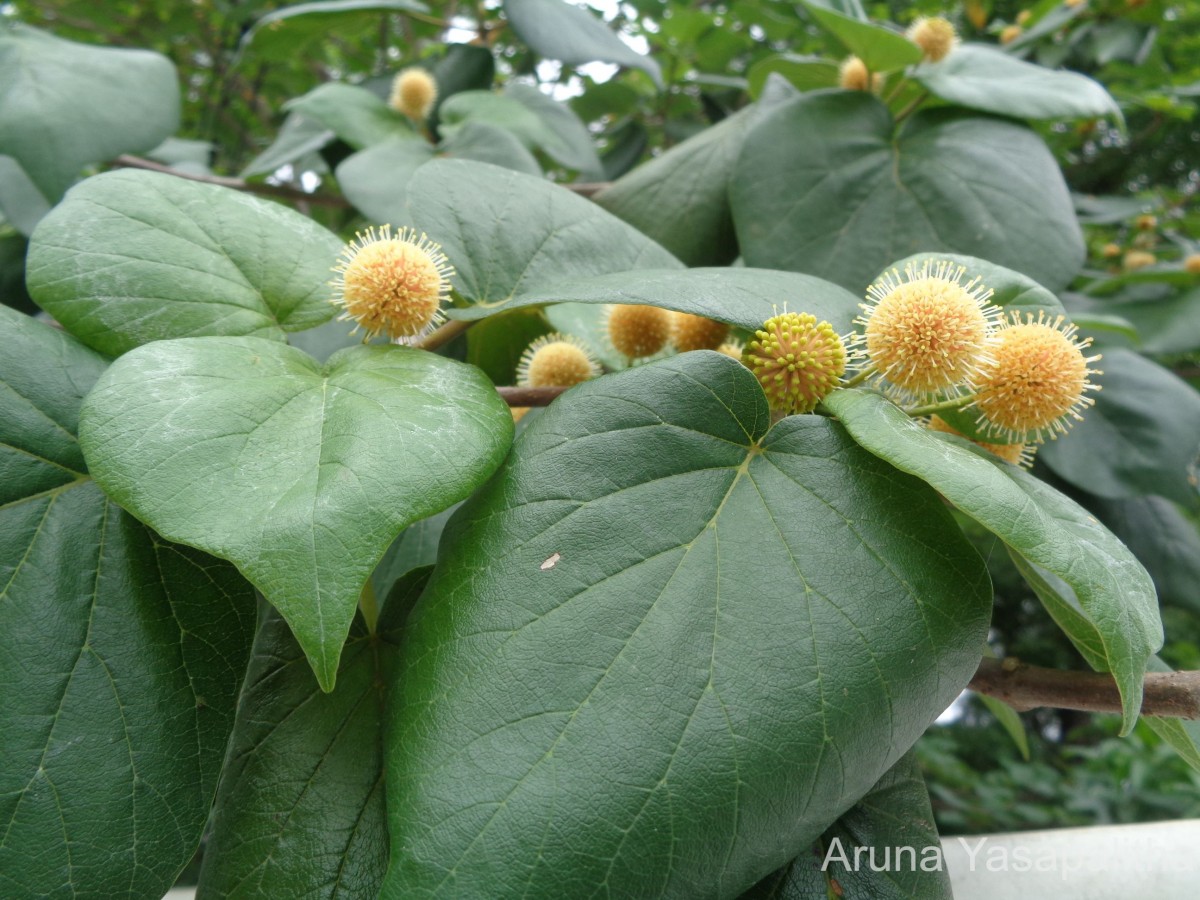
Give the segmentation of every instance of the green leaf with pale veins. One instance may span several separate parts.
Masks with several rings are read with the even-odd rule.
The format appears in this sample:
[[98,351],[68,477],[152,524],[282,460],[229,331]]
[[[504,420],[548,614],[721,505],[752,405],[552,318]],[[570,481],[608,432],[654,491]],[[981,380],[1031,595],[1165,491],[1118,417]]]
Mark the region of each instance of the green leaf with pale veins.
[[406,614],[424,586],[428,568],[405,577],[385,603],[374,634],[357,615],[339,667],[337,688],[330,694],[322,693],[287,625],[277,613],[264,604],[231,742],[229,762],[223,773],[197,891],[197,899],[377,897],[388,857],[384,802],[382,727],[387,685],[398,660],[397,644]]
[[1141,704],[1142,680],[1148,660],[1162,644],[1162,629],[1154,587],[1147,573],[1131,552],[1087,511],[1040,480],[957,437],[934,433],[921,426],[880,394],[858,390],[838,390],[823,401],[860,445],[902,470],[924,479],[961,511],[998,536],[1015,553],[1062,578],[1072,588],[1100,640],[1099,652],[1118,683],[1123,702],[1123,733],[1133,728]]
[[147,171],[119,170],[90,178],[70,191],[66,199],[39,223],[30,242],[26,276],[32,298],[85,344],[113,357],[149,341],[201,335],[250,335],[282,341],[287,333],[316,327],[334,316],[329,279],[343,244],[339,238],[310,219],[279,205],[230,189]]
[[333,689],[340,654],[362,589],[378,561],[403,528],[464,498],[494,470],[507,452],[513,429],[510,412],[483,374],[472,367],[416,349],[365,345],[338,352],[323,366],[299,350],[263,339],[210,337],[158,342],[133,350],[114,363],[87,398],[81,416],[80,439],[95,479],[112,498],[164,535],[233,562],[286,618],[325,690]]
[[504,309],[513,297],[565,279],[651,268],[679,268],[683,265],[656,243],[586,199],[548,181],[482,163],[459,160],[437,160],[422,167],[409,183],[407,224],[425,232],[442,247],[457,271],[451,282],[458,293],[488,313]]
[[746,265],[809,272],[860,292],[878,272],[903,257],[920,252],[949,252],[977,256],[1021,272],[1052,291],[1063,288],[1077,274],[1085,256],[1084,242],[1062,174],[1047,146],[1035,132],[1015,122],[943,108],[918,112],[897,128],[886,106],[865,92],[812,92],[772,109],[747,136],[730,183],[730,200],[739,243]]
[[8,20],[0,25],[0,153],[15,158],[48,201],[55,203],[87,164],[105,161],[124,153],[142,153],[155,148],[179,128],[180,94],[176,69],[166,57],[150,51],[101,47],[68,41]]
[[383,898],[589,896],[601,886],[613,896],[732,897],[783,865],[870,790],[967,682],[977,667],[992,597],[985,568],[933,491],[855,446],[839,425],[819,416],[791,416],[772,427],[764,396],[750,372],[722,354],[697,351],[581,384],[530,424],[495,477],[460,508],[446,528],[432,581],[408,620],[388,735],[388,822],[393,850]]
[[926,786],[913,752],[904,755],[855,806],[840,817],[811,848],[806,848],[797,858],[741,896],[740,900],[828,900],[831,896],[877,900],[953,900],[949,876],[941,866],[941,847]]
[[80,401],[108,362],[66,334],[6,308],[0,311],[0,546],[0,770],[0,895],[7,897],[161,897],[196,851],[216,787],[253,629],[253,592],[230,565],[161,539],[106,498],[89,479],[75,435]]

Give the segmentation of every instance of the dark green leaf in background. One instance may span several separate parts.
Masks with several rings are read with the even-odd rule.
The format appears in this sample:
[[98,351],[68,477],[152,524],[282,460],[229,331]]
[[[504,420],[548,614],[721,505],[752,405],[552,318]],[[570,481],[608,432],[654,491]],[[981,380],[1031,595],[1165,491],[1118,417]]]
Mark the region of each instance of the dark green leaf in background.
[[364,584],[387,548],[404,527],[464,498],[495,469],[506,453],[512,434],[511,413],[484,376],[472,367],[416,349],[372,346],[339,351],[323,367],[297,349],[257,338],[208,338],[156,342],[123,355],[102,377],[82,408],[81,439],[95,479],[116,501],[163,534],[233,562],[287,619],[325,691],[333,688],[339,656]]
[[161,897],[196,850],[216,786],[253,629],[253,593],[230,565],[164,541],[110,502],[88,478],[74,434],[80,401],[107,363],[65,333],[0,307],[0,598],[0,822],[0,895],[7,897]]
[[763,393],[749,372],[727,356],[698,351],[579,385],[528,426],[497,476],[458,511],[446,529],[433,579],[410,619],[388,741],[388,815],[393,854],[383,897],[585,897],[602,885],[614,896],[718,897],[735,895],[785,863],[864,795],[967,682],[977,666],[992,593],[981,561],[932,491],[855,447],[838,425],[818,416],[789,417],[772,428]]
[[1149,575],[1129,550],[1088,512],[1040,480],[957,437],[928,431],[879,394],[858,390],[838,390],[823,401],[862,446],[901,469],[927,481],[953,505],[999,537],[1013,552],[1062,578],[1078,596],[1081,608],[1101,641],[1097,651],[1116,679],[1123,701],[1123,733],[1133,728],[1141,702],[1143,677],[1147,661],[1162,644],[1162,630],[1154,588]]
[[740,900],[830,900],[830,896],[876,900],[953,900],[950,880],[941,863],[941,848],[928,793],[913,752],[903,756],[857,804],[840,817],[812,848],[741,896]]
[[1034,132],[1013,122],[943,109],[920,112],[904,123],[897,138],[890,113],[879,100],[861,92],[813,92],[776,107],[748,134],[733,175],[729,193],[739,242],[746,265],[809,272],[859,292],[886,266],[913,253],[943,251],[977,256],[1023,273],[1052,291],[1060,289],[1077,273],[1084,258],[1084,244],[1061,173],[1048,148]]
[[1101,361],[1093,365],[1104,373],[1093,378],[1102,388],[1091,395],[1096,401],[1066,435],[1043,446],[1038,455],[1058,476],[1098,496],[1116,498],[1155,493],[1194,509],[1200,509],[1200,495],[1193,477],[1200,450],[1200,394],[1165,368],[1127,349],[1106,348]]
[[411,180],[408,193],[408,223],[440,243],[457,272],[452,281],[456,291],[482,309],[494,311],[513,297],[566,278],[681,265],[668,252],[630,226],[580,196],[547,181],[485,164],[459,160],[437,160],[421,168]]
[[180,117],[180,96],[176,69],[166,57],[149,51],[91,46],[64,40],[14,22],[0,23],[0,153],[13,157],[24,169],[47,200],[56,202],[87,164],[105,161],[123,153],[140,153],[154,148],[178,129]]
[[397,136],[419,139],[406,118],[393,110],[381,99],[365,87],[337,82],[328,82],[285,104],[285,109],[303,116],[322,125],[355,149],[361,149]]
[[260,17],[242,39],[242,52],[248,62],[288,62],[303,53],[313,44],[329,40],[332,32],[344,41],[352,40],[352,32],[378,28],[380,20],[390,14],[414,11],[430,13],[428,5],[418,0],[317,0],[317,2],[297,3],[268,13]]
[[394,137],[361,150],[342,161],[335,170],[339,185],[345,197],[370,221],[377,223],[389,223],[400,221],[404,213],[408,180],[417,169],[434,158],[436,149],[424,141],[400,137]]
[[329,303],[331,270],[343,245],[340,239],[307,217],[282,206],[233,190],[148,171],[119,170],[90,178],[76,187],[39,225],[30,243],[27,278],[32,298],[83,342],[113,357],[150,341],[197,335],[251,335],[283,341],[285,333],[311,328],[331,319],[336,309]]
[[871,72],[889,72],[919,62],[923,55],[922,50],[904,35],[854,16],[846,14],[806,0],[805,5],[809,13],[820,26],[833,35],[850,53],[859,57]]
[[369,634],[361,617],[356,617],[340,665],[336,690],[322,694],[300,648],[280,615],[264,604],[231,742],[229,762],[223,773],[197,893],[197,898],[377,897],[388,856],[384,803],[382,728],[386,686],[397,661],[397,645],[404,617],[425,584],[427,569],[405,579],[383,607],[376,634]]
[[590,12],[565,0],[503,0],[504,14],[516,35],[537,53],[549,59],[558,60],[571,67],[597,60],[639,69],[647,73],[661,89],[663,83],[657,62],[636,52]]

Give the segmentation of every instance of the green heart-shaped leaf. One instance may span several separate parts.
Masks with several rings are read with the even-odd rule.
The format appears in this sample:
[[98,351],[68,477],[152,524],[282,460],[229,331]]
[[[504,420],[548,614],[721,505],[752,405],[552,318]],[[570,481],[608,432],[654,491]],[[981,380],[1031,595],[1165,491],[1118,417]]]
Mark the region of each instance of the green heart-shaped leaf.
[[1136,721],[1142,698],[1142,681],[1147,661],[1163,642],[1154,585],[1143,567],[1125,546],[1087,511],[1035,477],[958,438],[928,431],[879,394],[858,390],[838,390],[823,400],[859,444],[899,468],[926,480],[961,511],[998,536],[1017,554],[1062,578],[1073,589],[1099,637],[1106,670],[1112,671],[1122,695],[1124,732],[1130,731]]
[[342,240],[308,218],[279,205],[233,190],[148,171],[119,170],[92,177],[71,190],[64,201],[40,222],[31,239],[27,267],[28,288],[35,301],[84,343],[113,357],[149,341],[203,335],[251,335],[283,341],[286,333],[316,327],[334,316],[328,283]]
[[457,292],[487,311],[503,308],[513,296],[566,279],[648,268],[682,268],[682,264],[656,243],[586,199],[548,181],[482,163],[459,160],[437,160],[419,168],[408,184],[408,222],[439,243],[457,270],[452,282]]
[[194,853],[206,823],[231,728],[253,627],[253,591],[230,564],[166,542],[112,503],[89,479],[75,435],[80,401],[108,362],[63,332],[0,305],[0,568],[0,869],[0,893],[7,897],[118,896],[161,897]]
[[809,272],[859,292],[883,268],[908,255],[926,251],[972,254],[1024,273],[1053,291],[1064,287],[1078,271],[1086,253],[1068,191],[1055,159],[1037,133],[1017,123],[944,109],[921,112],[904,123],[897,135],[891,114],[879,100],[863,92],[813,92],[772,109],[747,137],[730,184],[730,197],[740,247],[747,265]]
[[152,343],[124,355],[103,375],[83,406],[79,436],[94,478],[117,502],[164,535],[232,561],[288,620],[325,690],[332,690],[341,649],[363,586],[379,558],[404,527],[465,497],[497,467],[511,442],[512,422],[508,409],[479,370],[423,351],[396,347],[362,346],[338,352],[323,367],[298,349],[256,338],[200,338]]
[[818,416],[788,417],[772,428],[764,395],[748,370],[721,354],[696,351],[574,387],[525,430],[503,468],[448,523],[429,587],[410,617],[388,742],[388,813],[393,855],[382,897],[589,896],[602,884],[614,896],[734,896],[789,860],[870,788],[968,681],[977,665],[992,596],[984,567],[932,490],[856,447],[838,424]]
[[15,158],[48,201],[57,201],[86,164],[110,159],[120,154],[146,152],[159,145],[178,128],[180,112],[178,77],[172,63],[162,55],[143,50],[118,49],[74,43],[8,20],[0,25],[0,152]]

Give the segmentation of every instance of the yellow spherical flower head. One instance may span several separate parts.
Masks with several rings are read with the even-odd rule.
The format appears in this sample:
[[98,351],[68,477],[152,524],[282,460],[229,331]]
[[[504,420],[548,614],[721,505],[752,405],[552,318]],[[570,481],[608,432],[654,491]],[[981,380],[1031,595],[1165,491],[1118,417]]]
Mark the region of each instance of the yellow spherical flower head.
[[926,397],[961,386],[971,386],[982,365],[988,362],[993,330],[1001,323],[1001,309],[987,302],[993,292],[980,284],[978,277],[963,284],[964,269],[947,261],[925,261],[919,266],[908,264],[903,279],[895,268],[868,289],[868,301],[856,323],[864,325],[864,333],[854,339],[856,357],[861,358],[892,386],[911,396]]
[[[997,444],[966,438],[973,443],[1005,461],[1028,469],[1032,464],[1035,449],[1023,443],[1003,444]],[[938,416],[932,415],[927,425],[930,430],[965,437],[962,433]]]
[[1156,256],[1152,253],[1142,250],[1131,250],[1125,253],[1122,262],[1124,268],[1129,271],[1133,271],[1142,268],[1153,265],[1157,262]]
[[1000,33],[999,38],[1000,43],[1006,45],[1013,42],[1023,34],[1023,28],[1019,25],[1014,25],[1005,26]]
[[671,317],[667,310],[652,306],[619,304],[608,307],[606,318],[606,327],[609,340],[616,351],[631,360],[652,356],[666,347],[671,335]]
[[394,79],[389,100],[391,108],[418,121],[427,119],[437,98],[437,86],[435,80],[425,69],[415,67],[402,70]]
[[997,332],[997,344],[991,361],[976,383],[977,395],[972,404],[981,412],[977,422],[987,435],[1002,435],[1012,441],[1020,440],[1042,442],[1046,436],[1055,437],[1081,418],[1080,411],[1095,402],[1085,393],[1099,388],[1087,377],[1100,371],[1089,368],[1089,364],[1100,359],[1099,355],[1086,357],[1083,352],[1091,343],[1091,339],[1079,339],[1075,325],[1066,323],[1061,315],[1051,321],[1042,311],[1035,320],[1031,314],[1023,321],[1018,313],[1014,313],[1010,322]]
[[517,384],[524,387],[571,387],[595,377],[600,373],[600,366],[589,348],[575,336],[552,333],[538,338],[530,344],[522,354],[517,369]]
[[394,234],[389,224],[376,230],[373,226],[361,232],[344,248],[342,257],[333,270],[340,276],[331,282],[336,292],[333,302],[345,309],[339,320],[351,320],[366,331],[367,340],[382,332],[393,340],[410,339],[421,335],[443,320],[439,307],[451,288],[448,279],[455,273],[439,245],[429,240],[425,234],[404,227]]
[[1200,253],[1193,253],[1185,257],[1183,261],[1183,266],[1185,271],[1190,274],[1200,274]]
[[880,73],[870,73],[865,64],[858,56],[851,55],[842,62],[839,69],[839,86],[845,90],[868,91],[878,91],[882,86],[883,78]]
[[785,312],[767,320],[746,348],[743,359],[762,385],[772,410],[786,414],[809,412],[839,384],[846,367],[847,355],[843,342],[828,322],[819,321],[811,314]]
[[943,17],[919,17],[910,27],[907,32],[907,37],[920,47],[929,61],[937,62],[945,58],[951,51],[957,42],[957,35],[953,25]]
[[705,317],[681,312],[670,313],[671,320],[671,340],[676,350],[683,352],[698,350],[714,350],[720,347],[729,334],[729,325]]

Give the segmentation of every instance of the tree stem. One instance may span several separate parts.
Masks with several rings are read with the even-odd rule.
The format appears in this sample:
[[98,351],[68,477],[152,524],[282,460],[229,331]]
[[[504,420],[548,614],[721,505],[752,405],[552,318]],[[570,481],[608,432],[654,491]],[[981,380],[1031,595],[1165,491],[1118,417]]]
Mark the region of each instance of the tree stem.
[[975,398],[974,394],[947,400],[932,404],[904,409],[905,413],[911,417],[920,417],[945,411],[958,409],[970,404]]
[[452,319],[447,321],[424,338],[417,346],[421,349],[431,351],[435,350],[448,343],[456,337],[464,332],[474,324],[475,320],[468,320]]

